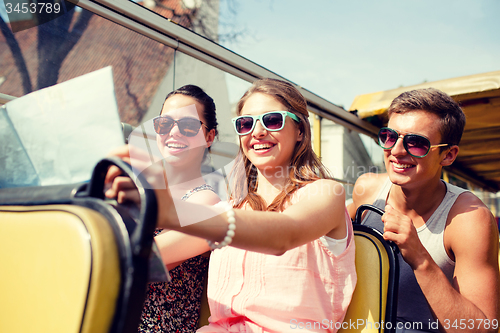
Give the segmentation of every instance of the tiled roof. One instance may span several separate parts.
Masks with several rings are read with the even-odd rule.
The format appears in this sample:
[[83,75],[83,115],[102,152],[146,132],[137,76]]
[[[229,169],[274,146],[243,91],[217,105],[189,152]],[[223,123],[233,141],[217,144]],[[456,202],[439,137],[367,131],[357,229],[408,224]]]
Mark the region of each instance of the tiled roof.
[[[173,59],[173,49],[134,32],[96,15],[92,15],[87,26],[78,41],[65,58],[59,72],[58,82],[63,82],[70,79],[107,66],[112,66],[113,70],[115,89],[121,120],[135,125],[147,110],[159,84],[167,72],[169,66]],[[16,96],[20,96],[24,94],[20,75],[4,36],[0,33],[0,77],[5,77],[5,81],[0,86],[0,93]],[[16,39],[22,51],[29,73],[33,90],[37,90],[36,85],[38,72],[37,27],[15,33]],[[167,8],[174,9],[177,14],[185,14],[190,12],[183,8],[180,0],[163,0],[152,10],[168,18],[172,18],[173,11]],[[180,24],[187,24],[188,20],[182,20],[177,16],[173,18]],[[73,20],[77,20],[81,12],[76,12]]]

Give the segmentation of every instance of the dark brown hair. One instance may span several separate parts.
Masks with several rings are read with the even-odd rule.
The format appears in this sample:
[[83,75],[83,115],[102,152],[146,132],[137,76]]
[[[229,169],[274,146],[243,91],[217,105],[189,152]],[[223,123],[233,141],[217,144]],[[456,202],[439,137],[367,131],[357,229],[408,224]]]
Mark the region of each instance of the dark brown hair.
[[[165,101],[170,97],[174,95],[179,94],[191,97],[203,105],[203,115],[208,132],[212,129],[216,130],[215,131],[215,135],[217,138],[218,132],[217,127],[218,125],[216,115],[216,107],[213,99],[201,88],[195,85],[185,85],[169,93],[166,97]],[[161,109],[160,114],[161,116]]]
[[[185,85],[169,93],[166,97],[165,101],[170,97],[178,94],[186,96],[191,97],[201,104],[203,105],[203,116],[205,121],[204,123],[207,128],[207,132],[213,129],[215,132],[214,138],[218,138],[218,130],[217,128],[218,124],[216,116],[216,107],[213,99],[201,88],[195,85]],[[207,159],[206,158],[212,147],[208,147],[204,152],[203,159]],[[160,114],[161,116],[161,109]]]
[[[466,122],[466,118],[464,113],[457,102],[452,99],[449,95],[435,88],[427,88],[408,91],[401,94],[393,100],[388,110],[389,119],[393,113],[403,113],[420,110],[426,111],[437,115],[440,119],[440,125],[441,143],[447,143],[451,145],[458,145],[460,141]],[[440,149],[446,149],[445,146]]]

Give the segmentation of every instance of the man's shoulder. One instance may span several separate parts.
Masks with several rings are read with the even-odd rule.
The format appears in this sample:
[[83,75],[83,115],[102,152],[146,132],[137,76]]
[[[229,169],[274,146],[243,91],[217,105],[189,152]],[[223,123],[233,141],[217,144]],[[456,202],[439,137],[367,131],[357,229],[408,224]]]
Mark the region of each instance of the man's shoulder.
[[483,202],[483,201],[470,191],[465,191],[459,194],[450,211],[449,216],[452,218],[462,219],[466,220],[470,218],[475,216],[483,218],[488,217],[494,217],[489,209]]
[[389,176],[385,173],[365,173],[358,178],[354,186],[353,195],[353,200],[357,206],[364,204],[371,204],[375,199],[383,185],[387,180]]
[[470,192],[467,191],[460,194],[453,205],[448,215],[447,227],[448,231],[457,240],[464,240],[463,237],[467,238],[471,237],[477,240],[487,236],[489,234],[496,231],[496,222],[493,215],[487,206],[477,196]]
[[386,180],[388,178],[388,174],[386,173],[366,173],[362,175],[357,179],[356,184],[361,183],[362,183],[366,186],[368,185],[372,186],[376,186],[380,187]]

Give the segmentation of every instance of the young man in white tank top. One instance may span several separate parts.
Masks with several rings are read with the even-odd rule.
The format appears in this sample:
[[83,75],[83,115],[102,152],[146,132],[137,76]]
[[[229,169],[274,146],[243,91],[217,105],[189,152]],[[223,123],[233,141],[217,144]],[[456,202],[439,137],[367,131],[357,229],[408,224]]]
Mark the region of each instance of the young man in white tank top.
[[500,312],[499,300],[498,229],[494,218],[490,211],[474,194],[440,180],[443,167],[451,165],[458,154],[458,146],[465,124],[465,116],[459,106],[451,97],[434,88],[415,90],[403,93],[394,100],[388,110],[389,121],[387,127],[381,129],[378,142],[384,149],[384,158],[387,174],[366,174],[359,177],[354,188],[352,205],[349,210],[354,213],[356,208],[363,204],[374,204],[386,210],[382,218],[367,214],[363,222],[382,230],[385,239],[395,242],[401,251],[401,263],[400,294],[398,310],[398,332],[456,332],[481,332],[498,331]]

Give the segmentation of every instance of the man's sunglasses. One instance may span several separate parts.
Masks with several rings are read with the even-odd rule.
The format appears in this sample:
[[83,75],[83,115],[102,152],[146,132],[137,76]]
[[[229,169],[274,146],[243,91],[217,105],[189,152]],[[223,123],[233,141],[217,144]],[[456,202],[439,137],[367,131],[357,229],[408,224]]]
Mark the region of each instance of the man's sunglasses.
[[169,116],[158,116],[153,119],[154,128],[156,133],[161,135],[165,135],[170,133],[170,132],[176,123],[181,134],[187,137],[193,137],[197,135],[202,125],[206,127],[199,119],[187,117],[175,120]]
[[404,135],[400,134],[395,130],[387,127],[380,128],[378,135],[378,143],[382,148],[387,150],[393,148],[399,138],[403,138],[403,145],[406,151],[412,156],[417,158],[421,158],[426,156],[429,152],[431,148],[446,146],[450,144],[445,144],[431,145],[429,139],[421,135],[415,134],[408,134]]
[[253,131],[253,130],[258,119],[260,121],[262,126],[268,131],[279,131],[283,129],[285,124],[285,120],[286,116],[291,118],[298,123],[300,122],[300,119],[294,114],[288,111],[273,111],[258,115],[246,115],[237,117],[232,119],[236,133],[239,135],[244,135],[248,134]]

